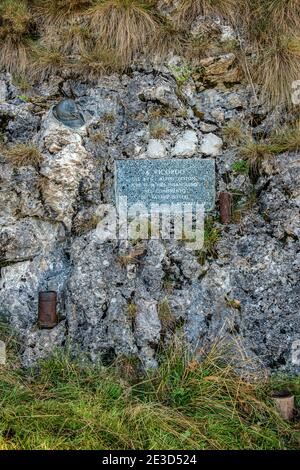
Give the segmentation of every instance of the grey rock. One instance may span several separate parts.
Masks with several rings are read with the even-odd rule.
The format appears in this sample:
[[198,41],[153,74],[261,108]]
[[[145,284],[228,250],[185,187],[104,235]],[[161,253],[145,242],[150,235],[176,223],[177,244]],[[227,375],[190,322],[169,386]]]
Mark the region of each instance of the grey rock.
[[[300,367],[293,359],[294,346],[299,339],[299,275],[300,271],[299,240],[300,172],[298,152],[284,154],[274,158],[257,181],[233,171],[232,164],[241,158],[235,149],[222,150],[222,141],[217,135],[228,118],[251,122],[258,118],[263,123],[250,131],[269,132],[275,117],[254,101],[249,86],[235,85],[229,89],[208,89],[198,92],[190,78],[179,99],[176,81],[170,74],[170,61],[155,67],[148,63],[146,72],[139,65],[129,75],[103,77],[94,85],[74,80],[64,81],[63,92],[73,97],[85,114],[87,125],[74,129],[59,123],[51,113],[51,96],[59,91],[61,79],[41,82],[34,91],[49,99],[49,109],[37,115],[33,104],[14,99],[21,91],[14,89],[8,76],[0,75],[3,100],[0,104],[0,120],[5,143],[34,142],[44,155],[40,169],[30,167],[16,168],[0,155],[1,177],[0,183],[1,231],[0,320],[8,323],[19,333],[22,346],[21,359],[25,367],[35,365],[40,358],[47,357],[58,347],[70,347],[73,354],[83,353],[93,361],[110,361],[117,356],[138,356],[146,369],[157,366],[156,349],[162,339],[169,341],[172,335],[163,331],[158,312],[158,303],[167,298],[176,327],[181,324],[191,348],[201,358],[216,341],[241,345],[246,355],[270,370],[300,373]],[[115,204],[115,161],[131,159],[141,164],[147,157],[151,164],[169,161],[195,162],[199,157],[201,142],[207,144],[204,153],[211,156],[216,165],[216,191],[229,190],[246,203],[248,196],[256,190],[255,204],[244,213],[240,222],[222,227],[215,222],[220,234],[215,257],[209,255],[202,266],[199,254],[188,250],[184,243],[171,240],[144,240],[140,252],[135,242],[117,241],[108,232],[102,240],[94,222],[106,218],[107,203]],[[38,291],[52,289],[58,292],[59,324],[51,330],[38,330],[37,325]],[[223,79],[218,74],[223,66],[229,79],[231,57],[210,58],[206,65],[215,80]],[[152,139],[152,124],[157,119],[167,124],[164,139]],[[175,58],[172,64],[181,64],[183,59]],[[237,370],[241,365],[233,352]],[[126,265],[122,259],[131,252]],[[137,307],[130,313],[131,303]]]

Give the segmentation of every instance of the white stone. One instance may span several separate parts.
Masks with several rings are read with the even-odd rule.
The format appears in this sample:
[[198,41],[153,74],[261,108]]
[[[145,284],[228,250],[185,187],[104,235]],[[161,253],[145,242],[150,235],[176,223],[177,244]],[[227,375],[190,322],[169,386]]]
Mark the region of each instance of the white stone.
[[5,343],[1,340],[0,341],[0,365],[5,365],[6,363],[6,347]]
[[0,101],[5,101],[7,98],[8,93],[7,92],[7,86],[5,81],[4,80],[0,80]]
[[164,158],[166,151],[165,146],[161,140],[155,139],[150,139],[148,144],[147,153],[150,158]]
[[205,135],[202,142],[200,149],[200,151],[206,155],[216,156],[221,154],[223,142],[222,139],[215,135],[215,134],[210,133],[206,135]]
[[200,124],[200,130],[204,133],[209,133],[213,132],[217,130],[217,126],[212,124],[208,124],[208,123],[203,122],[201,123]]
[[194,155],[197,149],[198,139],[196,132],[192,130],[186,130],[177,141],[174,148],[173,154],[177,156],[186,157],[188,157]]

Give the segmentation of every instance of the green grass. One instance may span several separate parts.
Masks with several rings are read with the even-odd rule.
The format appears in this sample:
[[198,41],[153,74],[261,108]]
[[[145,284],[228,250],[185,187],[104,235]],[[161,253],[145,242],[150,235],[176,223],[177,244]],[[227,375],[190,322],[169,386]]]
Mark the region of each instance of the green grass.
[[[57,353],[53,358],[40,363],[39,370],[26,371],[12,367],[16,360],[10,352],[8,367],[0,369],[0,449],[121,449],[289,449],[299,447],[299,426],[282,421],[269,398],[272,383],[259,384],[244,381],[237,376],[225,353],[220,354],[215,347],[201,365],[189,356],[186,348],[178,339],[169,349],[160,353],[160,366],[157,370],[142,376],[138,374],[139,365],[133,360],[120,361],[109,367],[95,366],[72,360],[68,354]],[[294,378],[291,383],[298,400],[300,396],[300,378]],[[283,384],[276,382],[277,388]]]
[[207,257],[208,258],[216,258],[217,256],[216,245],[219,240],[221,235],[220,230],[215,224],[214,218],[210,216],[205,218],[204,227],[204,241],[202,250],[197,253],[200,264],[204,264]]

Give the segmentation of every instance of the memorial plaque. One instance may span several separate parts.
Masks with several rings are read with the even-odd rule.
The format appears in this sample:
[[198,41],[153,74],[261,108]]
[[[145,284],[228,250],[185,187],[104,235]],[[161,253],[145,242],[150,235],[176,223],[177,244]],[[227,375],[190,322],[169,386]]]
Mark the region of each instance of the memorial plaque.
[[120,197],[127,197],[127,202],[128,206],[138,203],[141,203],[149,210],[152,204],[181,204],[186,203],[199,204],[203,204],[206,212],[214,209],[215,201],[215,162],[211,159],[170,159],[168,160],[120,160],[116,161],[116,199],[118,203]]

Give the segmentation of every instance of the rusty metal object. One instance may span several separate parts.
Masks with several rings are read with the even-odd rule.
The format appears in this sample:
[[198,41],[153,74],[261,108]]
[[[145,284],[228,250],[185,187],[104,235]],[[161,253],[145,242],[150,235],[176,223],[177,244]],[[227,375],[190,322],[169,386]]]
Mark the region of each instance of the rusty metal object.
[[283,419],[287,421],[291,421],[293,417],[294,411],[294,396],[292,395],[287,391],[281,391],[279,392],[275,392],[272,396],[273,399],[280,414]]
[[221,192],[219,196],[220,216],[222,224],[227,224],[230,222],[232,213],[232,197],[230,193],[226,192]]
[[58,319],[56,311],[57,295],[56,291],[43,291],[39,293],[38,319],[38,324],[41,329],[50,329],[56,326],[58,322]]

